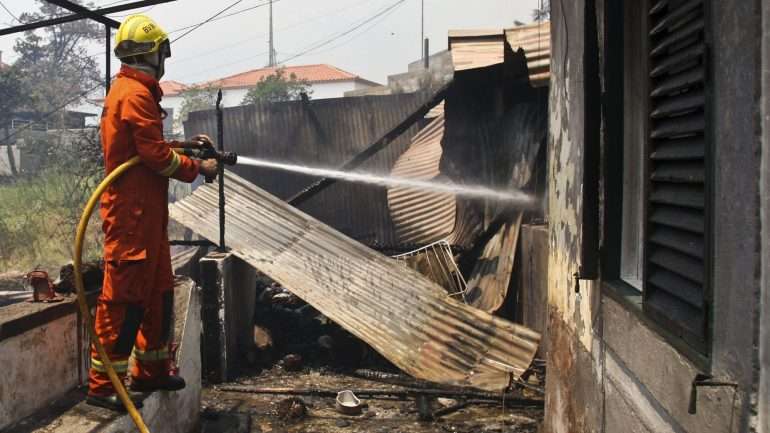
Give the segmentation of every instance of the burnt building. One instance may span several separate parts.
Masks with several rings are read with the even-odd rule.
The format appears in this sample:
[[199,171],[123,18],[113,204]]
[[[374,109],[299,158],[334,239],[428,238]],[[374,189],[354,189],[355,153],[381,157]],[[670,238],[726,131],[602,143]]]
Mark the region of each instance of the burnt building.
[[581,0],[552,2],[552,70],[549,100],[548,189],[548,275],[547,378],[545,428],[546,432],[770,432],[768,397],[769,332],[767,267],[768,106],[770,19],[768,2],[747,1],[677,0],[621,1]]

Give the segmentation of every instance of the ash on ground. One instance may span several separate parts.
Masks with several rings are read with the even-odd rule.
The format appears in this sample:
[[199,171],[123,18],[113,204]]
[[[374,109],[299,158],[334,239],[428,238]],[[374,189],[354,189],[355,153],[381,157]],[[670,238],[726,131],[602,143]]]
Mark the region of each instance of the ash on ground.
[[[242,433],[259,432],[292,433],[296,432],[437,433],[512,433],[537,432],[543,417],[542,407],[512,407],[503,400],[482,402],[474,401],[461,409],[425,421],[427,412],[440,415],[446,408],[460,405],[468,400],[463,397],[416,399],[411,396],[396,396],[361,397],[362,411],[360,415],[344,415],[337,410],[335,398],[327,393],[348,390],[397,390],[409,385],[431,386],[403,376],[405,383],[377,379],[371,380],[360,377],[360,369],[375,370],[388,377],[399,377],[400,371],[364,343],[345,331],[276,283],[264,280],[259,291],[255,315],[254,347],[244,353],[239,377],[230,384],[205,384],[202,395],[201,423],[203,433],[223,432]],[[254,392],[233,392],[232,387],[251,390],[277,389],[324,391],[326,395],[310,392],[298,395],[270,394]],[[512,390],[523,398],[537,400],[543,396],[528,389],[519,388]],[[528,378],[535,388],[542,385],[543,378],[539,371]]]

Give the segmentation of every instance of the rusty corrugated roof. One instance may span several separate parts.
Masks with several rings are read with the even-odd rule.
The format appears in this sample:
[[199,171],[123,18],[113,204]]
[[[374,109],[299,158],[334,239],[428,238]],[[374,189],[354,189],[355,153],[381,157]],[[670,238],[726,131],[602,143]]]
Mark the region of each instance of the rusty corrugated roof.
[[515,52],[520,48],[524,50],[527,59],[527,63],[530,76],[530,83],[534,86],[548,85],[550,78],[550,62],[551,52],[550,29],[551,25],[550,22],[545,22],[521,26],[505,30],[506,39],[511,48]]
[[455,71],[460,71],[485,67],[501,63],[504,61],[504,33],[502,29],[495,30],[449,30],[449,49],[451,53]]
[[[399,243],[407,244],[426,245],[447,237],[452,231],[455,225],[456,207],[456,198],[454,194],[432,192],[410,188],[388,188],[388,204]],[[444,115],[442,111],[437,117],[414,137],[412,145],[396,162],[391,172],[392,176],[422,180],[433,180],[441,175],[439,168],[442,152],[441,141],[444,134]]]
[[480,68],[502,63],[505,59],[505,42],[515,53],[520,47],[524,51],[527,61],[532,86],[542,86],[548,84],[550,77],[550,22],[544,22],[526,25],[503,30],[453,30],[449,32],[449,46],[456,71]]
[[[233,253],[283,285],[331,319],[367,343],[405,372],[422,379],[456,385],[468,385],[490,390],[501,390],[509,384],[510,375],[518,376],[530,365],[540,340],[539,334],[527,328],[504,320],[451,299],[442,288],[411,269],[366,247],[228,171],[224,187],[227,200],[227,220],[226,241]],[[171,217],[209,239],[218,240],[218,185],[204,184],[190,196],[170,206]]]

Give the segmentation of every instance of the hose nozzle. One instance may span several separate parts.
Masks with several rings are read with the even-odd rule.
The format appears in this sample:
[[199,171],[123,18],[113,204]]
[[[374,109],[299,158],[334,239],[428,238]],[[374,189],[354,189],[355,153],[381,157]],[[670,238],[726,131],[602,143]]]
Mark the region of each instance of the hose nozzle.
[[233,152],[217,152],[217,156],[216,159],[217,159],[222,163],[226,165],[235,165],[237,162],[237,154]]

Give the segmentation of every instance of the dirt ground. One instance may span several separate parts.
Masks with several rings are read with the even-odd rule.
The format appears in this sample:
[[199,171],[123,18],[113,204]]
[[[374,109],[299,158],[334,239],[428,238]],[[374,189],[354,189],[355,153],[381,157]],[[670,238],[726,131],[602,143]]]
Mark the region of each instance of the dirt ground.
[[[233,433],[291,433],[300,432],[325,433],[329,432],[372,433],[526,433],[536,433],[543,416],[542,408],[522,408],[504,407],[502,402],[486,405],[473,405],[433,421],[418,421],[418,411],[414,400],[361,399],[366,405],[361,415],[355,416],[342,415],[336,411],[334,397],[299,396],[307,408],[307,415],[300,419],[284,419],[279,414],[280,402],[293,396],[271,395],[222,391],[220,387],[232,385],[252,387],[320,389],[329,390],[382,389],[397,388],[393,385],[358,378],[321,369],[293,373],[284,371],[280,366],[259,374],[243,376],[234,383],[204,387],[202,399],[202,433],[222,432]],[[457,402],[441,399],[431,401],[432,410],[436,410]],[[532,398],[536,396],[525,393],[523,397]]]

